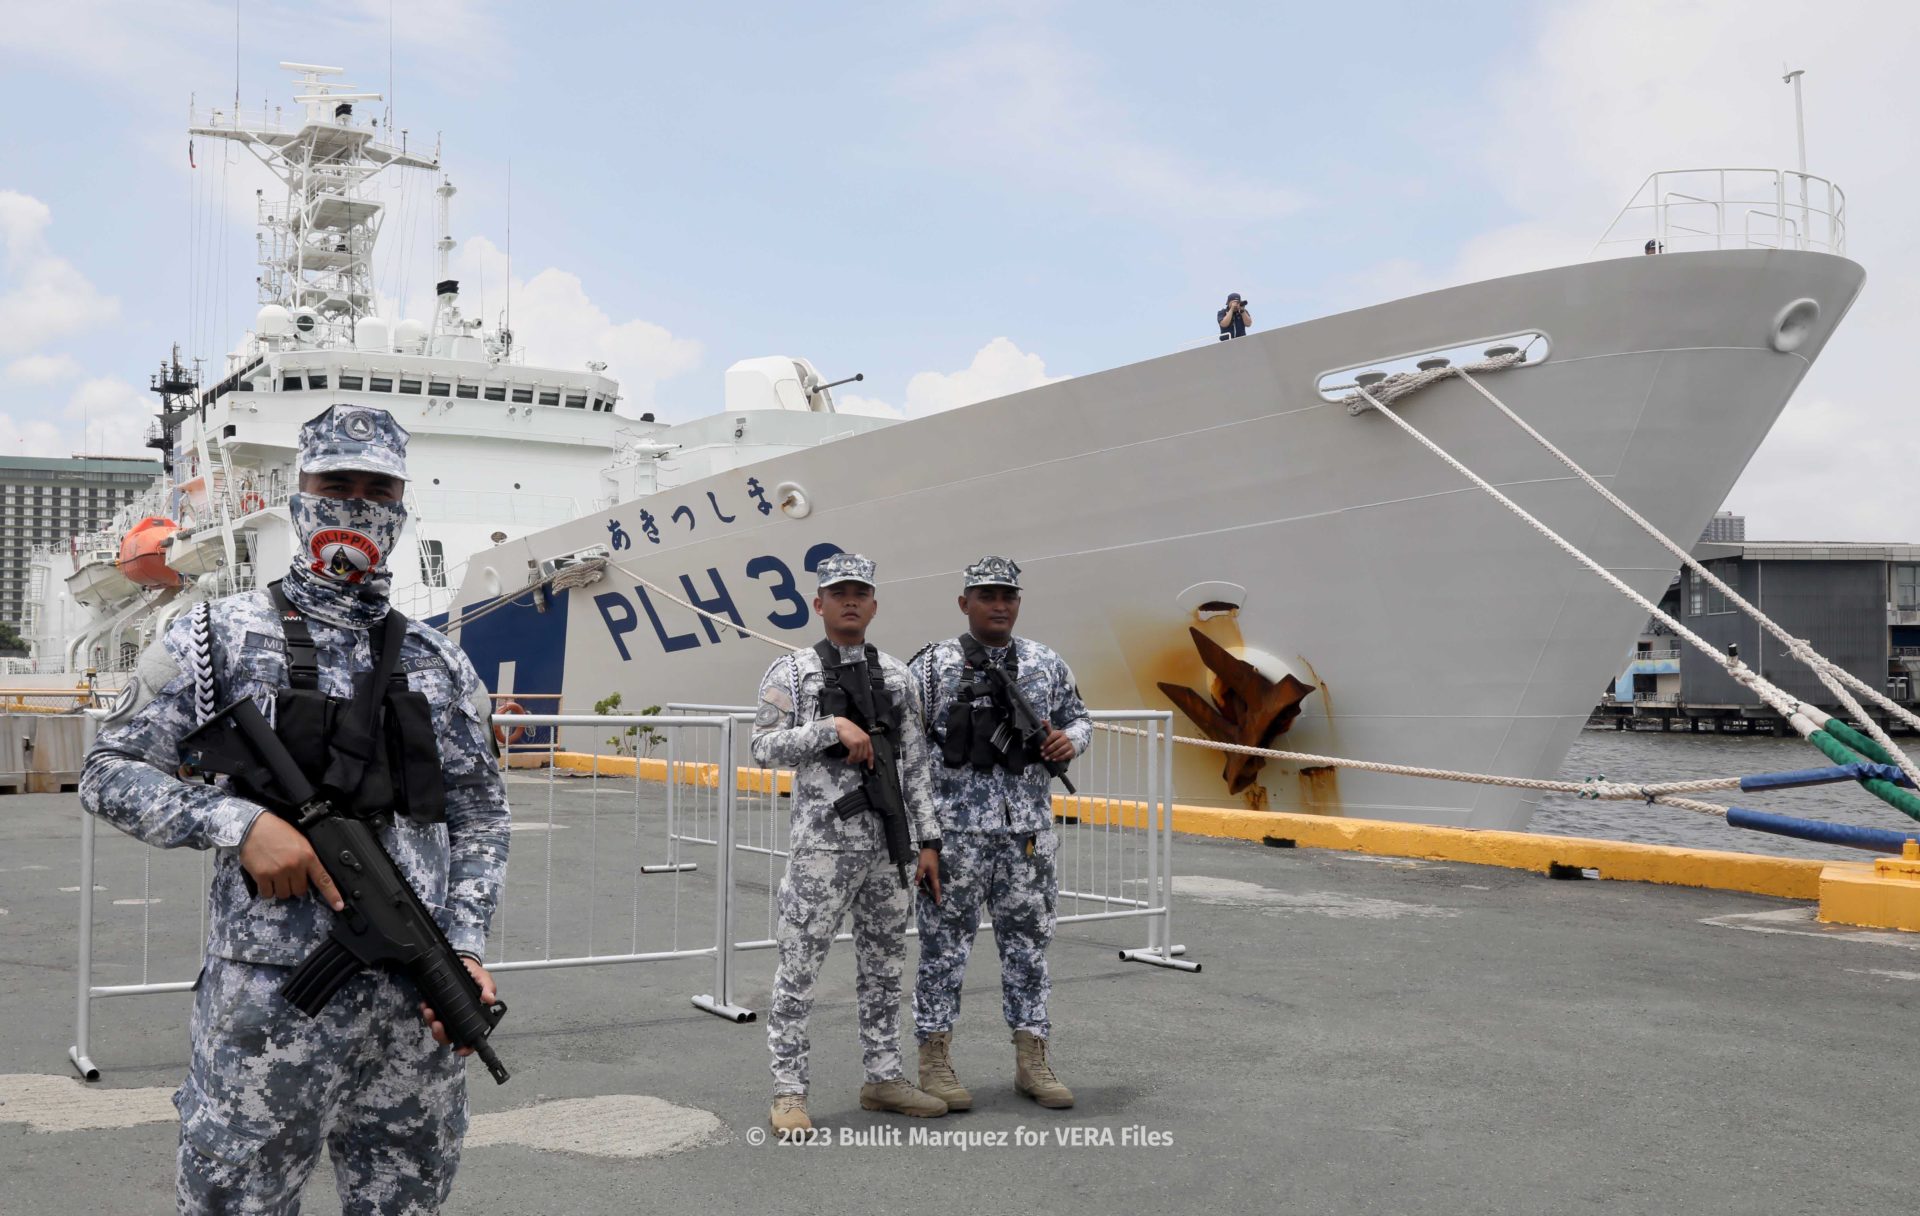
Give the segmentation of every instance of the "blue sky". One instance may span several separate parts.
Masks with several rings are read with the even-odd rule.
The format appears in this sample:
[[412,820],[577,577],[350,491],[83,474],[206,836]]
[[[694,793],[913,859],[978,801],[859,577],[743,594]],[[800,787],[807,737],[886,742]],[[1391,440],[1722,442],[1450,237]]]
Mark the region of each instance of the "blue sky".
[[[1783,56],[1808,67],[1811,166],[1845,183],[1857,202],[1854,247],[1874,278],[1846,333],[1807,386],[1732,501],[1772,536],[1825,531],[1920,539],[1904,458],[1883,462],[1885,489],[1862,500],[1860,454],[1811,449],[1837,423],[1914,434],[1892,393],[1886,341],[1911,317],[1920,253],[1894,200],[1920,186],[1909,147],[1867,129],[1913,130],[1905,60],[1917,28],[1906,6],[1843,3],[1809,29],[1791,3],[1345,4],[1175,10],[1166,5],[498,5],[452,0],[363,3],[241,6],[238,68],[243,107],[290,103],[281,58],[342,65],[354,84],[385,91],[391,33],[393,106],[413,145],[443,136],[467,301],[501,307],[510,161],[515,327],[536,359],[606,358],[627,387],[627,408],[683,418],[717,407],[724,366],[757,353],[805,354],[832,377],[864,371],[863,407],[915,413],[1166,352],[1203,337],[1226,290],[1246,292],[1262,328],[1470,278],[1579,259],[1645,172],[1682,163],[1791,163],[1792,94],[1777,81]],[[244,153],[197,146],[197,180],[186,165],[186,98],[224,106],[235,89],[235,8],[192,0],[175,4],[74,3],[22,14],[0,31],[0,102],[12,119],[0,135],[0,446],[18,453],[135,446],[146,375],[175,339],[218,356],[252,317],[251,170]],[[382,257],[382,291],[419,310],[432,280],[429,181],[394,203],[385,240],[414,255]],[[1816,522],[1789,511],[1812,475],[1848,505]]]

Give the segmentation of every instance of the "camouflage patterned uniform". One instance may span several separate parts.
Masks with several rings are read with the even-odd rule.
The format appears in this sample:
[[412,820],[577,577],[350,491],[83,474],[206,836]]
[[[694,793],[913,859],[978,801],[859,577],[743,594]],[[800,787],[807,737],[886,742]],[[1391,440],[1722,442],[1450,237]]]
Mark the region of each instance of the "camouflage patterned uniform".
[[[878,1082],[904,1077],[898,1041],[907,920],[907,895],[888,856],[877,816],[866,814],[841,819],[832,806],[862,780],[853,765],[821,755],[839,741],[832,717],[820,714],[819,701],[824,675],[819,655],[809,648],[774,661],[762,681],[751,751],[758,764],[794,769],[788,865],[777,894],[779,963],[768,1014],[768,1036],[776,1093],[806,1094],[809,1082],[807,1022],[818,974],[844,916],[852,909],[860,1034],[867,1081]],[[917,843],[936,836],[923,718],[904,664],[882,653],[881,664],[901,722],[899,765],[912,838]],[[861,648],[840,648],[841,661],[858,660]]]
[[[449,1191],[467,1121],[464,1062],[433,1041],[418,1013],[419,994],[407,980],[365,972],[344,986],[318,1018],[307,1019],[277,994],[286,973],[326,938],[334,914],[316,896],[258,901],[247,894],[237,852],[262,809],[215,786],[178,779],[178,743],[209,708],[248,695],[269,712],[275,691],[289,680],[280,617],[266,591],[231,596],[181,617],[142,658],[130,690],[114,708],[87,759],[80,795],[88,811],[154,846],[218,850],[208,908],[207,956],[192,1013],[192,1063],[175,1101],[182,1117],[177,1198],[182,1212],[293,1213],[324,1141],[330,1145],[345,1213],[435,1212]],[[402,643],[400,671],[431,704],[446,789],[446,823],[421,825],[401,817],[381,830],[383,843],[457,950],[481,958],[508,852],[508,811],[488,732],[486,694],[465,654],[443,634],[411,621]],[[347,600],[297,560],[284,589],[304,612],[316,647],[320,691],[341,698],[351,694],[351,675],[373,667],[367,630],[330,624],[381,605],[364,597]],[[324,413],[303,431],[302,468],[310,472],[314,428],[336,433],[345,407]],[[380,410],[372,442],[404,445],[404,433]],[[212,677],[211,696],[196,698],[196,670]]]
[[[1050,985],[1045,952],[1054,932],[1059,882],[1056,864],[1059,842],[1053,827],[1050,773],[1037,761],[1016,774],[998,766],[983,773],[966,764],[950,769],[938,758],[947,718],[966,666],[958,638],[930,645],[912,660],[909,671],[925,705],[932,735],[933,782],[940,821],[942,903],[921,895],[917,904],[920,950],[914,1005],[917,1039],[953,1029],[960,1012],[962,980],[984,903],[991,917],[1002,969],[1003,1013],[1009,1028],[1046,1038],[1051,1030],[1046,1011]],[[1047,646],[1017,636],[1018,684],[1034,708],[1071,739],[1078,755],[1091,743],[1092,723],[1067,664]],[[1004,662],[1009,647],[987,648],[991,662]]]

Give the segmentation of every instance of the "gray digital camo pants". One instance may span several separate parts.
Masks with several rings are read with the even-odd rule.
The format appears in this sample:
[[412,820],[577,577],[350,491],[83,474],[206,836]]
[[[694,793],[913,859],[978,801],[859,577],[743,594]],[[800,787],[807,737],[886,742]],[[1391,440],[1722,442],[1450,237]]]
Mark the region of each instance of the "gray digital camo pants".
[[299,1212],[300,1194],[325,1144],[330,1150],[344,1216],[389,1216],[436,1213],[450,1191],[468,1121],[464,1062],[432,1039],[418,1012],[418,995],[411,985],[380,971],[363,972],[345,984],[317,1018],[309,1018],[282,1000],[278,991],[290,968],[254,964],[210,957],[198,987],[191,1022],[193,1052],[188,1077],[174,1099],[181,1116],[177,1186],[180,1213],[279,1216]]
[[917,1038],[923,1042],[929,1034],[952,1030],[959,1017],[963,976],[977,932],[983,905],[991,917],[1001,965],[1004,1019],[1012,1030],[1026,1030],[1043,1039],[1051,1032],[1046,1008],[1051,988],[1046,953],[1055,929],[1059,883],[1057,866],[1058,836],[1051,831],[1027,833],[943,832],[941,860],[943,899],[938,905],[923,891],[917,901],[920,950],[914,1005]]
[[803,851],[792,853],[777,894],[779,962],[768,1013],[768,1036],[775,1093],[806,1093],[808,1088],[809,1018],[819,973],[844,916],[851,910],[857,981],[859,1032],[867,1081],[876,1082],[903,1077],[899,1039],[907,921],[907,895],[884,851],[841,852]]

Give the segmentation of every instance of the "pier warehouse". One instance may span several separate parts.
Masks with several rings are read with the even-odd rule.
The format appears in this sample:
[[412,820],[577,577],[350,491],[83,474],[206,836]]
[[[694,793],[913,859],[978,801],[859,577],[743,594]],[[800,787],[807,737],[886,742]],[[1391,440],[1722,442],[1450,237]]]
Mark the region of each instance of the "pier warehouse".
[[[1913,704],[1920,681],[1920,544],[1834,542],[1701,540],[1692,556],[1790,633],[1902,704]],[[1658,720],[1666,729],[1681,721],[1696,731],[1704,726],[1769,729],[1785,724],[1706,658],[1651,624],[1597,716],[1627,727],[1635,720]],[[1792,695],[1833,711],[1834,699],[1806,667],[1786,654],[1782,644],[1695,574],[1687,570],[1669,590],[1661,606],[1719,649],[1738,644],[1741,659]]]

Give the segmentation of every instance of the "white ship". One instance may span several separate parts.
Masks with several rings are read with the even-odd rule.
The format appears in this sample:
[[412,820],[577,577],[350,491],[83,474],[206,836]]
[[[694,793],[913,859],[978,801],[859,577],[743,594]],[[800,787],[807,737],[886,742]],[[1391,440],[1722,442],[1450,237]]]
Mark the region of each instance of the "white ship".
[[[224,116],[195,130],[255,146],[288,180],[288,211],[262,216],[275,262],[259,324],[218,385],[182,398],[166,417],[172,468],[146,514],[186,515],[165,559],[186,585],[126,593],[92,560],[71,573],[72,594],[102,601],[86,629],[38,650],[73,665],[122,666],[186,602],[277,576],[292,554],[284,511],[297,426],[328,402],[354,400],[389,408],[413,434],[410,541],[395,564],[397,604],[411,614],[448,622],[486,681],[537,711],[580,710],[616,691],[627,705],[749,702],[774,649],[654,592],[654,587],[795,645],[815,639],[810,568],[835,548],[862,551],[880,563],[878,644],[900,656],[959,629],[958,571],[989,551],[1018,559],[1029,587],[1020,630],[1059,649],[1095,707],[1175,707],[1186,732],[1352,757],[1525,776],[1552,776],[1645,617],[1375,413],[1350,414],[1343,402],[1357,381],[1510,347],[1526,359],[1484,383],[1667,534],[1691,539],[1716,510],[1862,286],[1863,270],[1844,256],[1844,203],[1825,180],[1766,169],[1654,175],[1604,238],[1597,261],[1450,289],[1205,346],[904,423],[836,413],[831,387],[804,358],[747,359],[727,370],[722,412],[673,426],[616,415],[617,385],[603,374],[519,365],[511,336],[461,318],[451,284],[431,327],[370,319],[365,256],[379,225],[359,189],[385,166],[438,167],[358,126],[328,68],[301,70],[305,120],[291,129]],[[1449,379],[1401,402],[1406,418],[1645,595],[1657,598],[1674,573],[1670,559],[1461,383]],[[1256,763],[1180,748],[1178,800],[1498,828],[1522,826],[1532,808],[1516,791]],[[106,554],[113,537],[73,552]]]
[[373,258],[385,213],[373,184],[382,173],[441,173],[438,152],[408,151],[354,108],[380,98],[343,82],[340,68],[283,62],[296,77],[291,113],[195,112],[189,126],[195,141],[233,141],[253,152],[283,186],[283,197],[259,201],[260,306],[253,325],[208,385],[182,367],[177,351],[153,381],[165,404],[148,440],[161,454],[167,471],[99,533],[72,538],[36,555],[24,632],[33,649],[32,672],[9,675],[12,683],[91,672],[109,686],[130,669],[141,650],[199,598],[231,594],[280,577],[294,552],[285,501],[294,489],[297,433],[304,421],[336,402],[361,401],[388,409],[410,432],[409,524],[392,564],[396,604],[422,619],[444,611],[469,554],[501,539],[577,517],[610,491],[602,476],[641,424],[615,413],[620,388],[602,365],[562,368],[529,365],[510,329],[463,315],[458,283],[449,277],[451,183],[442,175],[436,186],[439,274],[432,322],[376,316]]

